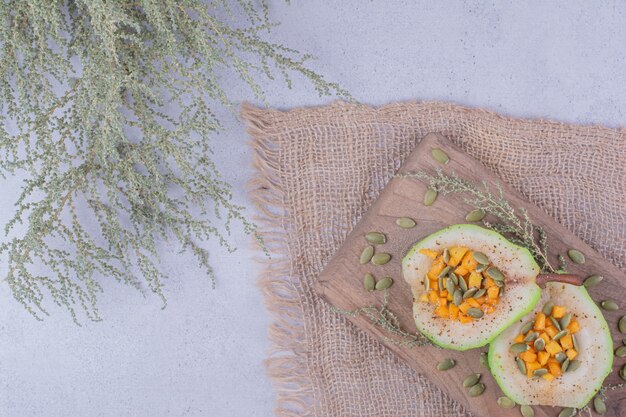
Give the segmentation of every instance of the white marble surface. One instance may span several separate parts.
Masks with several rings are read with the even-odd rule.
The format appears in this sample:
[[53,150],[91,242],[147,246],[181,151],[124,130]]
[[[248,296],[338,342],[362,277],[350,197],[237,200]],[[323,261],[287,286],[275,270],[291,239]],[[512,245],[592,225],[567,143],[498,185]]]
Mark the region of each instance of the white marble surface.
[[[283,23],[273,31],[272,39],[318,56],[312,67],[340,83],[362,102],[376,105],[402,100],[444,100],[488,108],[508,115],[623,126],[626,107],[625,25],[626,5],[618,2],[591,3],[579,1],[543,2],[496,2],[477,5],[472,1],[293,1],[291,6],[271,0],[271,17]],[[105,321],[77,327],[62,312],[52,308],[53,315],[42,322],[35,321],[13,300],[6,285],[0,285],[0,417],[58,417],[271,416],[274,395],[261,363],[268,348],[266,329],[269,322],[256,281],[259,270],[247,236],[237,231],[232,238],[240,249],[233,255],[208,242],[219,279],[215,292],[189,259],[172,253],[163,263],[171,277],[165,290],[170,304],[162,312],[160,301],[108,283],[100,308]],[[250,207],[243,186],[253,173],[250,167],[251,155],[242,123],[227,115],[226,131],[215,139],[217,156],[225,178],[235,186],[235,200]],[[329,103],[333,99],[320,97],[298,78],[292,91],[279,83],[264,83],[268,105],[282,108]],[[11,214],[19,183],[12,178],[2,182],[3,196],[0,202],[0,219],[3,223]],[[254,100],[252,94],[231,78],[225,78],[235,101]],[[0,275],[6,274],[6,263],[0,263]]]

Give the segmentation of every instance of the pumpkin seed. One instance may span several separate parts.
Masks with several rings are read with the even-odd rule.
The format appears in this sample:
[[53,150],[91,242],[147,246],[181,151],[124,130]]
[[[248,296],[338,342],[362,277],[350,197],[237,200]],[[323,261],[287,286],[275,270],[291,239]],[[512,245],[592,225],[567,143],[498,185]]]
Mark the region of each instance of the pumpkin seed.
[[387,253],[378,253],[372,256],[371,262],[375,265],[379,265],[378,266],[386,264],[391,259],[391,255]]
[[399,227],[407,229],[413,228],[416,224],[416,223],[412,218],[406,217],[403,217],[396,219],[396,223]]
[[[516,343],[512,345],[511,344],[510,351],[513,353],[522,353],[528,350],[529,348],[529,346],[527,344],[523,343]],[[536,339],[539,340],[544,340],[542,339]]]
[[375,288],[376,283],[375,280],[374,276],[370,273],[366,273],[364,277],[364,288],[368,291],[373,291]]
[[438,286],[439,290],[443,290],[444,286],[444,277],[440,276],[439,278],[438,276]]
[[497,399],[497,403],[501,408],[508,409],[515,407],[516,403],[512,400],[506,396],[502,396]]
[[474,296],[477,291],[477,288],[471,288],[469,289],[463,293],[463,299],[466,299],[471,297]]
[[526,405],[521,405],[520,410],[521,413],[523,417],[533,417],[535,416],[534,411],[530,406]]
[[462,277],[458,277],[457,280],[458,280],[458,284],[462,291],[464,291],[464,292],[468,290],[467,284],[464,278]]
[[438,162],[442,164],[446,164],[449,162],[449,158],[447,154],[442,150],[439,148],[432,148],[431,153],[434,159]]
[[619,330],[622,334],[626,334],[626,316],[622,316],[619,320],[618,322],[618,326]]
[[626,357],[626,346],[619,346],[615,351],[615,356],[622,358],[622,357]]
[[502,281],[504,280],[504,276],[502,272],[497,268],[492,266],[493,267],[489,267],[486,271],[486,274],[495,281]]
[[381,291],[390,288],[393,284],[393,279],[390,277],[384,277],[376,283],[375,288],[376,290]]
[[386,243],[386,235],[382,233],[378,232],[370,232],[365,235],[365,239],[369,242],[373,244],[382,244]]
[[619,373],[618,373],[621,379],[626,380],[626,365],[625,365],[620,369]]
[[486,292],[486,289],[484,288],[482,288],[478,290],[474,295],[475,298],[479,298],[483,296]]
[[504,286],[504,281],[496,281],[498,280],[494,281],[496,285],[497,286],[501,288]]
[[485,217],[486,213],[481,209],[476,209],[471,211],[465,216],[466,221],[471,222],[476,222],[480,221]]
[[554,335],[553,340],[557,341],[568,334],[569,334],[569,330],[567,329],[563,329],[565,330],[560,331],[556,334]]
[[533,342],[538,338],[539,334],[538,332],[530,332],[532,333],[528,333],[528,335],[524,338],[524,342],[528,343],[529,342]]
[[588,277],[584,280],[583,285],[587,288],[591,288],[599,284],[603,280],[603,276],[595,274]]
[[449,251],[446,247],[443,252],[443,259],[446,264],[448,264],[450,260],[450,256]]
[[567,372],[568,368],[570,364],[570,362],[569,358],[567,359],[565,359],[561,365],[561,371],[563,372]]
[[482,317],[483,317],[484,313],[482,310],[474,307],[471,307],[467,312],[468,315],[474,318],[478,319]]
[[449,294],[454,294],[455,290],[456,290],[456,286],[453,281],[449,278],[446,278],[446,288]]
[[562,410],[558,415],[558,417],[574,417],[576,414],[578,409],[570,407],[567,407],[563,409]]
[[427,292],[430,290],[430,281],[428,277],[429,276],[424,276],[423,281],[426,293]]
[[368,245],[368,246],[364,248],[360,256],[359,260],[360,264],[367,264],[371,260],[374,253],[374,248],[372,245]]
[[572,337],[573,346],[576,351],[579,352],[581,351],[578,344],[577,339],[578,338],[574,335],[570,336]]
[[477,373],[474,373],[467,376],[462,383],[464,388],[469,388],[477,384],[481,378],[481,374]]
[[523,325],[520,331],[522,334],[526,334],[531,330],[533,326],[533,322],[532,321]]
[[606,405],[602,399],[601,397],[597,396],[594,399],[593,403],[594,405],[594,409],[596,413],[601,415],[605,414],[607,410]]
[[545,303],[542,309],[542,311],[546,316],[550,316],[551,313],[554,306],[554,303],[551,301],[549,301]]
[[462,291],[459,289],[454,290],[453,299],[454,304],[458,306],[462,303],[463,298]]
[[488,265],[486,264],[478,264],[476,267],[476,271],[478,272],[482,272],[486,270],[488,267]]
[[536,351],[540,351],[544,350],[545,346],[545,342],[543,338],[537,338],[534,342],[534,347]]
[[425,206],[429,206],[433,204],[437,198],[438,194],[436,190],[432,188],[428,188],[425,193],[423,203]]
[[480,264],[489,264],[489,260],[487,256],[484,253],[476,251],[474,253],[473,251],[473,256],[474,260],[478,262]]
[[578,369],[581,364],[581,361],[575,359],[570,361],[568,368],[567,367],[568,372],[572,372]]
[[471,397],[476,397],[482,395],[485,390],[485,385],[482,383],[478,383],[470,388],[468,391],[468,395]]
[[569,249],[567,253],[572,262],[576,264],[584,264],[585,262],[585,257],[583,253],[578,250],[574,249]]
[[456,361],[455,360],[450,358],[446,358],[437,364],[436,368],[440,371],[446,371],[452,368],[456,365]]
[[450,272],[452,268],[450,266],[446,266],[446,267],[442,269],[442,270],[438,275],[438,277],[446,277],[446,275]]
[[458,285],[459,281],[459,278],[454,273],[450,273],[449,275],[448,273],[448,278],[453,281],[455,285]]
[[604,309],[608,311],[615,311],[619,309],[619,307],[617,303],[615,301],[611,300],[604,300],[606,301],[602,301],[601,306]]
[[488,356],[487,352],[481,352],[480,357],[480,362],[481,366],[486,367],[484,368],[489,368],[488,357]]
[[563,352],[559,352],[555,355],[555,359],[560,363],[562,363],[567,359],[568,359],[565,353]]
[[549,318],[552,323],[557,329],[559,331],[563,330],[562,329],[560,324],[558,320],[555,318],[551,316]]
[[539,377],[548,373],[548,370],[544,368],[540,368],[533,371],[533,376],[535,376]]
[[527,371],[525,363],[522,359],[517,357],[515,359],[517,366],[521,373],[525,375]]
[[561,326],[561,328],[565,329],[570,324],[572,317],[572,313],[570,312],[568,312],[561,318],[559,322]]

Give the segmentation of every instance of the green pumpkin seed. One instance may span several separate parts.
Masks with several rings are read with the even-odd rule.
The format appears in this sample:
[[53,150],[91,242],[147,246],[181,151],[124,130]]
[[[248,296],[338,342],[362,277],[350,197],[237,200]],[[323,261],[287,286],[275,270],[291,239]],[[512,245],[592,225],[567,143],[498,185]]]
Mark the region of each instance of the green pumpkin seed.
[[544,368],[540,368],[533,371],[533,376],[535,376],[539,377],[548,373],[548,370]]
[[532,321],[523,325],[520,331],[522,334],[526,334],[531,330],[533,326],[533,322]]
[[488,357],[488,356],[487,352],[481,352],[480,357],[480,362],[481,366],[486,367],[484,368],[489,368]]
[[521,373],[525,375],[527,371],[525,363],[521,358],[517,357],[515,359],[517,366]]
[[600,396],[596,396],[594,399],[593,403],[594,405],[594,409],[597,414],[603,415],[605,414],[607,410],[606,405]]
[[581,351],[578,344],[577,339],[578,338],[574,335],[570,336],[572,337],[573,346],[576,351],[579,352]]
[[424,276],[423,281],[426,293],[427,292],[430,290],[430,281],[428,277],[429,276]]
[[574,359],[575,360],[571,360],[567,369],[568,372],[572,372],[578,369],[581,364],[581,361]]
[[559,322],[561,326],[561,328],[565,329],[570,324],[572,317],[572,313],[570,312],[568,312],[561,318]]
[[615,356],[616,356],[621,358],[626,357],[626,346],[619,346],[615,351]]
[[436,201],[438,193],[435,189],[431,188],[428,188],[425,193],[424,196],[423,204],[426,206],[430,206],[431,205]]
[[619,309],[619,307],[617,303],[615,301],[611,300],[604,300],[606,301],[602,301],[601,306],[604,309],[608,311],[615,311]]
[[479,298],[483,296],[486,292],[486,289],[484,288],[482,288],[478,290],[474,295],[475,298]]
[[530,332],[532,333],[528,333],[526,337],[524,338],[524,342],[528,343],[529,342],[533,342],[538,338],[539,334],[538,332]]
[[484,253],[476,251],[474,253],[473,251],[473,256],[474,260],[480,264],[489,264],[489,260],[487,256]]
[[467,284],[464,278],[460,277],[458,277],[458,284],[461,290],[465,292],[466,291],[468,290]]
[[471,397],[476,397],[482,395],[486,388],[484,384],[482,383],[478,383],[470,388],[468,391],[468,395]]
[[450,260],[450,256],[449,251],[446,247],[443,252],[443,259],[446,264],[448,264]]
[[497,398],[497,403],[501,408],[508,409],[512,409],[516,404],[514,401],[509,398],[505,396],[504,396]]
[[359,260],[360,264],[367,264],[372,258],[374,254],[374,247],[370,245],[368,245],[368,246],[364,248],[361,255]]
[[567,407],[563,409],[562,410],[558,415],[558,417],[573,417],[576,415],[577,411],[577,409],[571,407]]
[[572,262],[576,264],[584,264],[585,262],[585,257],[583,253],[578,250],[574,249],[570,249],[567,253]]
[[373,291],[375,288],[376,283],[375,280],[374,276],[370,273],[366,273],[364,277],[364,288],[368,291]]
[[385,264],[389,262],[391,258],[391,255],[387,253],[378,253],[372,256],[371,262],[375,265],[380,266]]
[[555,318],[551,316],[552,317],[549,317],[550,320],[554,326],[555,327],[556,327],[558,331],[561,331],[562,329],[560,324],[558,320]]
[[495,281],[498,282],[504,281],[504,276],[502,272],[497,268],[492,266],[493,267],[489,267],[486,271],[486,274]]
[[554,303],[551,301],[549,301],[545,303],[542,309],[542,311],[546,316],[550,316],[553,308],[554,307]]
[[618,373],[621,379],[626,380],[626,365],[624,365],[619,371],[619,373]]
[[561,365],[561,371],[563,372],[567,372],[568,368],[570,364],[570,362],[569,358],[567,359],[565,359]]
[[446,275],[450,272],[452,268],[450,266],[446,266],[438,275],[438,277],[446,277]]
[[393,279],[390,277],[384,277],[376,283],[375,288],[376,290],[381,291],[390,288],[393,284]]
[[474,373],[467,376],[462,383],[464,388],[469,388],[477,384],[481,378],[481,374],[477,373]]
[[[516,343],[512,345],[511,344],[510,351],[513,353],[522,353],[528,350],[529,348],[529,346],[527,344],[523,343]],[[542,339],[536,339],[539,340],[544,340]]]
[[462,292],[460,289],[456,289],[454,292],[453,297],[453,301],[456,306],[458,306],[462,303],[463,297]]
[[449,294],[454,294],[455,290],[456,290],[456,286],[453,281],[449,278],[446,278],[446,288]]
[[618,322],[618,326],[619,330],[622,334],[626,334],[626,316],[622,316],[619,320]]
[[446,358],[437,364],[436,368],[440,371],[446,371],[452,368],[456,365],[456,361],[455,360],[450,358]]
[[467,311],[467,315],[468,315],[474,318],[479,319],[482,317],[483,317],[484,313],[482,310],[474,307],[472,307]]
[[439,290],[443,290],[445,286],[444,285],[444,277],[438,277],[438,286]]
[[558,362],[562,364],[566,359],[568,359],[565,353],[563,352],[558,352],[555,356],[555,358]]
[[603,276],[595,274],[588,277],[584,280],[583,285],[587,288],[591,288],[597,286],[603,280]]
[[534,347],[536,351],[540,351],[544,350],[545,346],[545,342],[543,338],[537,338],[534,342]]
[[496,285],[497,286],[501,288],[504,287],[504,281],[494,281]]
[[444,151],[439,148],[433,148],[431,151],[432,157],[438,162],[442,164],[446,164],[450,161],[448,156]]
[[476,267],[476,271],[479,272],[484,272],[488,267],[488,265],[486,264],[478,264]]
[[535,416],[534,411],[530,406],[526,405],[521,405],[520,410],[521,413],[523,417],[533,417]]
[[463,293],[463,299],[466,299],[471,297],[474,296],[477,291],[477,288],[471,288],[469,289]]
[[399,227],[407,229],[413,228],[416,224],[416,223],[412,218],[406,217],[403,217],[396,219],[396,223]]
[[556,334],[554,335],[553,340],[557,341],[568,334],[569,334],[569,330],[567,329],[560,331]]
[[448,279],[452,280],[452,283],[453,281],[455,285],[458,285],[459,281],[459,278],[454,273],[450,273],[449,275],[448,273]]
[[478,222],[482,220],[485,217],[486,213],[481,209],[476,209],[471,211],[465,216],[466,221],[471,222]]
[[387,239],[385,234],[378,232],[370,232],[365,235],[365,239],[369,242],[373,244],[382,244],[386,243]]

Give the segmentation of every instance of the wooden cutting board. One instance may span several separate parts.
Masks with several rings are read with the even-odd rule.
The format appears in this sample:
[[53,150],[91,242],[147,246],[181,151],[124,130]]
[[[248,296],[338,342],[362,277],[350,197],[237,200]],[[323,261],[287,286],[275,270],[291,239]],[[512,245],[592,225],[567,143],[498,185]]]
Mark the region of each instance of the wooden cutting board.
[[[339,309],[352,310],[365,306],[380,305],[382,301],[382,292],[369,293],[363,289],[363,277],[366,272],[372,272],[377,279],[387,276],[393,277],[394,284],[389,291],[389,309],[396,314],[403,329],[414,332],[415,326],[412,316],[412,297],[410,288],[401,275],[401,257],[412,244],[433,232],[452,224],[465,223],[465,216],[472,208],[464,203],[461,195],[440,196],[432,206],[425,207],[422,203],[427,184],[415,178],[396,178],[391,180],[371,207],[347,238],[320,276],[316,289],[322,298]],[[500,181],[479,162],[466,154],[441,135],[429,134],[422,140],[400,168],[399,173],[420,170],[433,174],[438,167],[448,174],[454,171],[462,178],[479,183],[485,179],[491,186],[499,182],[503,187],[505,196],[514,207],[526,209],[534,223],[543,227],[547,233],[552,265],[558,265],[557,254],[565,254],[570,247],[580,250],[587,256],[584,265],[569,264],[569,272],[585,277],[595,273],[605,276],[604,282],[589,291],[597,302],[611,298],[626,308],[626,275],[606,260],[601,255],[538,208],[524,199],[519,193]],[[476,416],[520,416],[519,406],[509,411],[496,405],[496,399],[503,394],[486,368],[480,367],[479,356],[487,347],[464,352],[457,352],[429,347],[401,347],[387,341],[388,333],[373,324],[365,316],[347,317],[359,328],[371,334],[418,372],[425,375],[441,389],[463,405]],[[392,260],[384,266],[360,265],[358,260],[363,249],[367,244],[363,236],[369,231],[379,231],[387,234],[388,242],[376,248],[392,254]],[[626,416],[626,388],[608,393],[606,416]],[[475,372],[481,373],[487,388],[482,396],[470,398],[460,383],[468,374]],[[621,315],[626,315],[625,311],[604,312],[613,334],[615,346],[621,345],[624,336],[619,333],[616,323]],[[442,148],[451,157],[447,165],[438,164],[431,156],[431,148]],[[437,371],[435,365],[446,357],[457,359],[457,365],[448,372]],[[615,357],[614,370],[604,383],[620,383],[617,372],[626,360]],[[418,225],[411,229],[402,229],[395,224],[396,219],[403,216],[412,217]],[[561,408],[534,407],[536,417],[557,416]]]

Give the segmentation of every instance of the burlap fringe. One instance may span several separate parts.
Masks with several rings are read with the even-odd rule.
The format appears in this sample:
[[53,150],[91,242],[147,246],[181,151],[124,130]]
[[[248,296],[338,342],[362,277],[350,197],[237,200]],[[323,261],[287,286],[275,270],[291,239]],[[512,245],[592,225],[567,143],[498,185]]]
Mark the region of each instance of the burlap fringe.
[[303,348],[305,333],[302,325],[303,313],[298,293],[292,278],[288,242],[287,217],[283,200],[283,191],[278,174],[278,149],[267,138],[267,120],[263,119],[267,113],[260,111],[245,102],[241,107],[241,116],[246,122],[254,153],[253,166],[260,173],[248,183],[248,191],[252,202],[261,214],[254,219],[272,258],[259,260],[265,267],[257,283],[264,296],[266,306],[273,320],[269,328],[270,350],[265,366],[277,394],[276,414],[281,417],[291,417],[312,415],[313,403],[304,402],[302,398],[313,398],[313,390],[310,378],[306,371],[308,365],[303,355],[299,355]]

